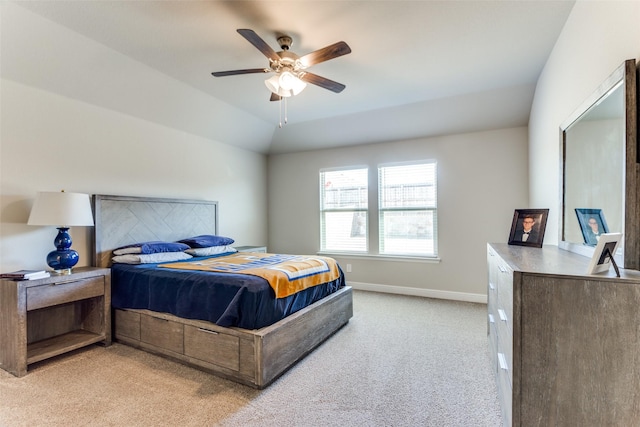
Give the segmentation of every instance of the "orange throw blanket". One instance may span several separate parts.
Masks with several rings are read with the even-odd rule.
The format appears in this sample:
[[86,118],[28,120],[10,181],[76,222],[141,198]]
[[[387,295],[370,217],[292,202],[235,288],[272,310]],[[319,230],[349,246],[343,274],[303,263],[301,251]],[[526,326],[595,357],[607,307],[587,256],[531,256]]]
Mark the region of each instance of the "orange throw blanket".
[[248,274],[265,278],[273,289],[277,298],[284,298],[302,290],[338,279],[340,275],[337,263],[334,259],[326,257],[243,252],[239,252],[231,255],[200,260],[180,262],[158,265],[165,268],[229,273]]

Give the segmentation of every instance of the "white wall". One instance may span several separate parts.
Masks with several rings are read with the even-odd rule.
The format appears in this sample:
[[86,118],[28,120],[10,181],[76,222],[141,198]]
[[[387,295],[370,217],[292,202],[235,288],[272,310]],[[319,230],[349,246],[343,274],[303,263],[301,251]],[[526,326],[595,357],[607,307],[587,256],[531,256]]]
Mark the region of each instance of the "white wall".
[[[49,91],[44,81],[36,86],[20,81],[20,70],[28,77],[37,74],[35,69],[48,67],[56,58],[43,58],[27,50],[20,53],[22,71],[11,63],[9,79],[5,73],[4,62],[15,59],[3,50],[3,74],[0,82],[0,271],[45,267],[45,255],[54,248],[55,227],[35,227],[26,225],[30,209],[37,191],[58,191],[62,189],[73,192],[218,200],[220,213],[219,226],[220,233],[235,238],[239,245],[267,243],[267,224],[265,215],[258,214],[266,211],[266,159],[264,155],[233,147],[212,139],[62,94],[56,80]],[[99,74],[99,59],[81,56],[87,52],[103,52],[105,47],[97,45],[93,51],[89,41],[52,23],[45,25],[36,17],[15,6],[2,4],[2,46],[31,37],[44,37],[50,46],[60,48],[71,40],[80,42],[90,48],[77,52],[78,59],[54,64],[60,76],[66,66],[70,73],[93,75],[96,85],[111,85],[109,73]],[[138,91],[135,84],[128,87],[125,102],[143,105],[151,83],[158,84],[157,90],[188,94],[182,85],[166,77],[158,78],[157,72],[115,53],[109,56],[113,69],[119,69],[117,61],[122,61],[122,69],[133,69],[136,76],[148,76],[143,90]],[[89,229],[77,227],[71,230],[73,246],[80,254],[80,265],[89,265]],[[52,27],[56,30],[38,34]],[[190,115],[186,109],[181,113]]]
[[560,159],[559,127],[586,98],[618,67],[627,59],[638,59],[640,55],[640,1],[598,1],[578,0],[574,7],[538,81],[529,124],[530,207],[551,207],[547,232],[546,243],[557,244],[558,238],[560,187],[559,167]]
[[325,168],[367,164],[373,170],[380,163],[421,159],[435,159],[438,163],[438,230],[440,263],[426,263],[371,260],[335,256],[343,267],[349,262],[352,266],[352,273],[346,273],[348,281],[371,285],[386,291],[469,300],[483,300],[486,293],[486,242],[507,242],[514,210],[528,207],[527,128],[511,128],[498,130],[307,152],[269,156],[268,164],[269,200],[269,251],[288,253],[316,253],[319,249],[319,169]]

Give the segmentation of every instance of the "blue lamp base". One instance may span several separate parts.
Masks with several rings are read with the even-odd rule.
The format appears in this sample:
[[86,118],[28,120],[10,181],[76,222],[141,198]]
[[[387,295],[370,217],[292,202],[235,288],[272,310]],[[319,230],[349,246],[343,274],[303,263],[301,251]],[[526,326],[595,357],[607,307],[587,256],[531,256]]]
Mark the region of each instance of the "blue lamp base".
[[47,264],[58,273],[65,274],[70,274],[72,267],[76,265],[79,260],[79,255],[75,250],[71,249],[72,240],[68,232],[68,227],[59,227],[58,230],[59,230],[58,234],[54,240],[54,245],[56,246],[57,250],[50,252],[47,257]]

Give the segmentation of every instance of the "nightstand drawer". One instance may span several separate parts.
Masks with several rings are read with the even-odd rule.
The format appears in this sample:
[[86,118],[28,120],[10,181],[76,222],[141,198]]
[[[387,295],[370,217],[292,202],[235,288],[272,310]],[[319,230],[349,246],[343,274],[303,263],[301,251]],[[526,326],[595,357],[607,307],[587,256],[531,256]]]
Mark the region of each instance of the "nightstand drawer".
[[28,311],[42,308],[90,298],[104,295],[105,291],[104,277],[95,277],[93,278],[55,283],[39,286],[29,287],[26,289],[27,309]]

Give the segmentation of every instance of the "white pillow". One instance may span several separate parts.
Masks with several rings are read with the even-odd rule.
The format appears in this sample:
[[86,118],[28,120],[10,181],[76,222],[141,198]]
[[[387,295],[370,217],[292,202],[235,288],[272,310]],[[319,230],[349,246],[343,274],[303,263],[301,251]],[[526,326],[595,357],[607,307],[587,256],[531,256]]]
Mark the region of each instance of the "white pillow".
[[138,246],[137,247],[133,246],[131,247],[124,248],[118,249],[113,251],[113,254],[117,256],[121,255],[132,254],[139,254],[142,252],[142,248]]
[[116,263],[135,264],[157,263],[184,260],[192,258],[192,256],[184,252],[160,252],[162,253],[146,254],[130,254],[115,256],[112,258],[112,262]]
[[148,242],[138,243],[118,248],[112,252],[115,255],[138,254],[149,254],[165,252],[178,252],[183,251],[189,248],[189,246],[185,244],[177,242],[151,241]]
[[218,255],[224,253],[232,253],[238,251],[233,247],[229,245],[225,246],[216,246],[201,248],[193,248],[185,250],[185,252],[191,255],[198,257],[205,256]]

